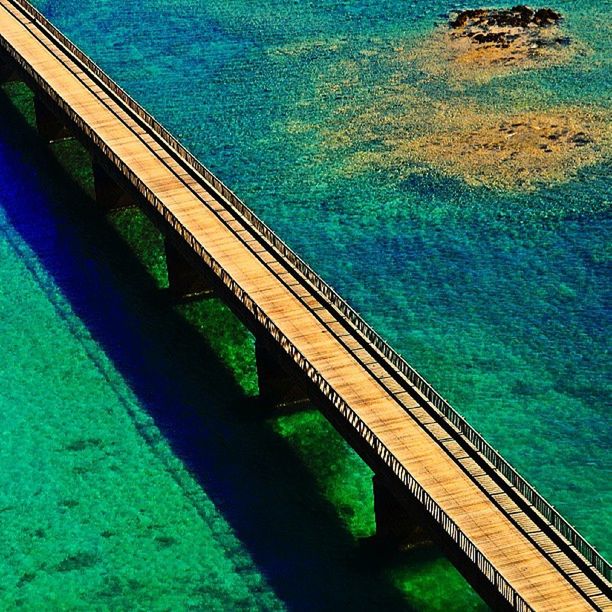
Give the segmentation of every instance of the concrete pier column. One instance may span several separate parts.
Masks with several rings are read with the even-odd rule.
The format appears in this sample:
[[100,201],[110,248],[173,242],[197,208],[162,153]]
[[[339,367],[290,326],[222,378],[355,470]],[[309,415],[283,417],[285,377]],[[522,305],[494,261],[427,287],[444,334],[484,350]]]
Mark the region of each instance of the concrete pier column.
[[34,105],[37,128],[40,135],[50,143],[65,139],[72,138],[72,135],[64,123],[40,96],[35,95],[34,100]]
[[165,250],[169,288],[173,296],[183,298],[201,297],[201,298],[214,296],[214,289],[212,284],[203,271],[197,269],[189,262],[171,238],[165,237]]
[[20,77],[12,61],[4,52],[0,52],[0,84],[16,81],[20,80]]
[[393,492],[379,475],[373,475],[374,507],[376,527],[376,539],[383,543],[399,548],[407,548],[431,544],[431,538],[423,520],[423,511],[415,500],[412,508],[408,505],[400,503]]
[[112,178],[107,170],[97,161],[93,158],[92,166],[94,185],[96,200],[100,207],[106,210],[116,210],[130,207],[134,205],[133,199],[127,191],[123,188]]
[[288,372],[289,368],[282,365],[281,358],[270,351],[261,339],[256,338],[256,360],[260,398],[265,405],[274,408],[299,408],[310,403],[310,399],[304,386],[293,376]]

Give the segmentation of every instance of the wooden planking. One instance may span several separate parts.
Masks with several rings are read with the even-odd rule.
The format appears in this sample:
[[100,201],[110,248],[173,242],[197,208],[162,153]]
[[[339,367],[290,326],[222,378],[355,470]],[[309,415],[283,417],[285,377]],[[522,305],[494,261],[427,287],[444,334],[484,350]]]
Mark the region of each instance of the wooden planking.
[[[460,443],[448,439],[448,433],[432,420],[427,410],[417,407],[416,399],[392,379],[378,380],[373,373],[378,364],[361,340],[347,334],[346,329],[307,287],[289,282],[287,268],[263,243],[253,237],[231,210],[227,209],[211,188],[194,179],[165,148],[67,57],[36,29],[24,27],[25,20],[11,6],[9,0],[1,0],[0,31],[35,71],[78,113],[80,117],[162,202],[165,206],[274,322],[344,400],[379,437],[415,478],[532,606],[546,601],[546,609],[587,609],[586,602],[531,541],[524,536],[517,521],[510,520],[503,507],[492,502],[491,496],[503,492],[491,478],[466,462],[467,456]],[[521,520],[535,533],[531,520],[521,514]],[[399,399],[412,409],[409,415]],[[587,579],[588,590],[598,596]],[[345,331],[341,342],[337,331]],[[458,461],[469,466],[464,471]]]

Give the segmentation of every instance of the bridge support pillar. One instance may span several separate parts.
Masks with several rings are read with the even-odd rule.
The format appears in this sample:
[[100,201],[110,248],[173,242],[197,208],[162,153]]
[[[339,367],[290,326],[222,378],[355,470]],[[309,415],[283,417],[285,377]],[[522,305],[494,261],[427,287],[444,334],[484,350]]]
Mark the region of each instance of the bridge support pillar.
[[268,348],[262,340],[256,337],[256,360],[260,399],[265,405],[274,408],[298,409],[311,402],[307,391],[289,371],[290,369],[286,363],[283,367],[282,356],[278,356]]
[[415,500],[412,506],[400,503],[396,496],[382,478],[378,475],[373,476],[374,507],[376,527],[376,540],[383,544],[401,548],[409,548],[431,544],[431,537],[423,521],[423,511]]
[[4,52],[0,52],[0,84],[16,81],[20,80],[20,77],[13,63],[9,58]]
[[38,132],[44,139],[51,143],[61,140],[72,138],[72,135],[62,120],[51,110],[47,104],[39,95],[35,95],[34,100],[34,107]]
[[165,250],[169,289],[173,296],[181,298],[210,297],[214,296],[214,289],[212,284],[203,272],[194,267],[183,254],[171,238],[165,237]]
[[124,189],[112,178],[107,170],[98,162],[94,159],[92,162],[92,166],[95,194],[98,205],[105,210],[109,211],[127,208],[135,205],[133,199],[128,192]]

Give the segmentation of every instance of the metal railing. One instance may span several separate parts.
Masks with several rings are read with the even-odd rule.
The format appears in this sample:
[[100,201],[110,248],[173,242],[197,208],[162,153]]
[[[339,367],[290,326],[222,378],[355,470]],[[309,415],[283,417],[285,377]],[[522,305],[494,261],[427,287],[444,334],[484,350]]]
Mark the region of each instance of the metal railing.
[[[149,113],[132,98],[26,0],[10,0],[25,12],[39,28],[46,30],[69,55],[100,82],[116,100],[131,110],[137,119],[153,130],[165,145],[171,148],[186,165],[187,169],[200,175],[226,202],[229,208],[236,212],[271,246],[352,326],[356,329],[381,356],[422,393],[435,409],[449,421],[500,474],[590,563],[610,582],[611,566],[601,554],[581,536],[575,528],[547,501],[411,366],[342,298],[307,264],[225,185],[182,145]],[[501,589],[513,589],[491,565],[443,511],[411,477],[374,434],[328,385],[326,395],[330,399],[334,394],[344,405],[341,412],[350,414],[361,423],[360,428],[368,433],[396,464],[394,471],[410,489],[421,490],[419,500],[432,507],[440,518],[434,517],[467,553],[470,546],[475,551],[473,560],[482,557],[483,570],[509,601],[517,603],[517,609],[528,610],[527,604],[515,593],[510,599]],[[22,66],[82,129],[186,240],[186,231],[171,214],[123,161],[117,157],[53,90],[22,62]],[[275,334],[283,335],[240,287],[238,298],[246,305],[250,301],[250,311],[259,310],[256,318],[265,317],[267,330],[276,329]],[[207,253],[210,265],[220,278],[228,275]],[[190,246],[203,257],[204,249],[190,233]],[[239,288],[233,279],[230,288]],[[466,541],[465,548],[460,543],[461,538]],[[453,527],[447,528],[441,518]],[[288,339],[283,336],[285,342],[290,344]],[[293,352],[298,350],[291,344]],[[303,362],[308,363],[302,355]]]

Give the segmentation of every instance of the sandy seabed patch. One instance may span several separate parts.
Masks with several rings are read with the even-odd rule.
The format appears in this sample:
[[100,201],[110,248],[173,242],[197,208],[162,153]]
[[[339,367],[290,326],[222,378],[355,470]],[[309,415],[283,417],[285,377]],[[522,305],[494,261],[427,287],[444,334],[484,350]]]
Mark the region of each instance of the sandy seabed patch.
[[374,168],[404,175],[416,172],[424,164],[447,175],[461,179],[471,185],[510,190],[532,190],[543,184],[560,183],[571,179],[582,168],[602,161],[607,157],[612,141],[612,130],[602,111],[573,108],[555,108],[544,111],[521,112],[511,115],[480,112],[473,108],[462,108],[462,113],[443,114],[436,123],[444,127],[411,139],[400,126],[383,140],[381,149],[353,153],[347,168],[349,173],[359,172]]

